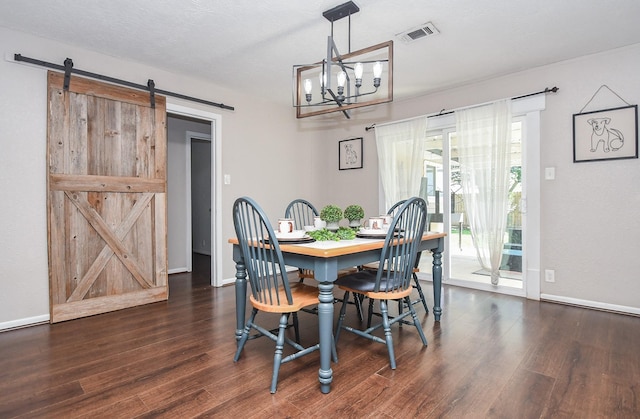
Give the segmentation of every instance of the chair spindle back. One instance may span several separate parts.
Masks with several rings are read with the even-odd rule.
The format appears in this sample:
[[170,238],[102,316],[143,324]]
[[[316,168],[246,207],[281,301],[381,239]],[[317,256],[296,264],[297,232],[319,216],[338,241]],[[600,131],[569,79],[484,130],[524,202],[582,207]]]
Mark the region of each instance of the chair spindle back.
[[273,305],[292,305],[292,297],[281,249],[273,228],[263,210],[252,198],[242,197],[236,200],[233,206],[233,217],[236,234],[244,259],[245,265],[251,286],[251,291],[254,298],[263,303]]
[[302,230],[306,224],[308,226],[314,225],[314,217],[318,216],[319,213],[315,206],[308,201],[303,199],[295,199],[287,207],[285,211],[285,218],[293,218],[295,229]]
[[403,202],[397,209],[390,225],[385,241],[376,278],[375,292],[387,292],[402,291],[412,286],[413,273],[420,242],[424,232],[427,212],[427,205],[423,198],[413,197]]

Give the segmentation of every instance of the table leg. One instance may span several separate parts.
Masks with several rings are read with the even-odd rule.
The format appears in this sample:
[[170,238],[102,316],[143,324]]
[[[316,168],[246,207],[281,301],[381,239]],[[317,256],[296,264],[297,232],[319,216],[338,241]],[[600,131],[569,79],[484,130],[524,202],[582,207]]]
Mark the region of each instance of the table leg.
[[322,282],[318,284],[319,292],[319,302],[318,309],[320,357],[319,379],[322,393],[326,394],[330,392],[330,385],[332,381],[331,356],[332,352],[333,332],[333,307],[334,299],[332,291],[334,285],[330,282]]
[[442,311],[441,304],[442,271],[442,250],[440,246],[432,251],[433,255],[433,263],[432,272],[433,282],[434,304],[433,312],[435,317],[435,321],[440,321]]
[[246,300],[246,269],[244,263],[239,261],[240,262],[236,262],[236,277],[235,286],[236,308],[236,333],[235,331],[236,342],[240,340],[245,324]]

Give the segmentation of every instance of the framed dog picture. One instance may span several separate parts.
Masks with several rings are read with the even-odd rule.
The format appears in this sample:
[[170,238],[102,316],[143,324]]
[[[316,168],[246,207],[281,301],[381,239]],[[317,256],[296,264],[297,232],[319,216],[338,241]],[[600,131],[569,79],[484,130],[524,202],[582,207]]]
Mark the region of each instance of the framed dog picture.
[[638,158],[638,131],[637,124],[638,120],[637,105],[622,107],[583,113],[573,115],[573,154],[574,162],[582,162],[604,160]]
[[363,162],[362,158],[363,150],[363,137],[339,141],[339,170],[355,169],[359,169],[363,168]]

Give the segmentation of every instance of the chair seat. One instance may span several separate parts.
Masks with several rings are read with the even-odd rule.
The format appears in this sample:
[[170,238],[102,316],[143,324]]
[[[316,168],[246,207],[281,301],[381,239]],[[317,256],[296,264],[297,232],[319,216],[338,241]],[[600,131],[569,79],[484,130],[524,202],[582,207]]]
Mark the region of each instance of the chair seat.
[[290,313],[298,311],[305,307],[313,305],[319,304],[318,295],[318,288],[300,283],[294,283],[290,285],[293,304],[286,304],[287,300],[284,289],[279,290],[278,294],[281,304],[277,304],[276,299],[271,304],[259,301],[254,298],[253,295],[250,295],[250,301],[254,307],[264,312],[279,313]]
[[[376,280],[376,271],[363,270],[338,278],[335,283],[340,289],[354,293],[362,294],[369,298],[378,299],[396,299],[403,298],[411,293],[411,288],[399,291],[388,292],[384,291],[374,292]],[[386,279],[381,279],[380,284],[380,289],[385,290],[387,286],[387,282]]]
[[[363,265],[360,267],[364,270],[370,270],[377,271],[378,269],[379,262],[374,262],[376,263],[371,263]],[[414,273],[419,273],[420,271],[418,267],[415,267],[413,270]]]
[[[410,303],[415,304],[422,303],[423,308],[424,306],[425,314],[429,312],[428,306],[417,275],[420,271],[417,266],[413,268],[413,277],[414,281],[413,288],[417,289],[419,294],[419,298]],[[378,270],[379,262],[375,262],[377,263],[373,263],[362,265],[361,268],[363,270],[376,271]],[[371,317],[371,311],[369,314],[369,320]],[[370,325],[370,319],[368,323]],[[376,312],[372,314],[377,314]]]

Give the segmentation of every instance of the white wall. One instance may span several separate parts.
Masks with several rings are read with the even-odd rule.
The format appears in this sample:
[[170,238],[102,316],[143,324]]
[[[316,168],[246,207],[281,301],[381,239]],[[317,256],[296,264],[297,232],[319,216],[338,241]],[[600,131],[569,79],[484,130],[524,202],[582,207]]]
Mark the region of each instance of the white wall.
[[[541,269],[555,269],[556,283],[541,282],[542,298],[636,313],[640,314],[640,264],[638,238],[640,234],[640,218],[637,214],[640,207],[640,160],[636,159],[578,163],[573,163],[572,115],[580,112],[601,85],[606,84],[632,105],[640,103],[640,43],[632,46],[526,71],[409,100],[393,102],[362,113],[355,111],[351,121],[333,123],[329,131],[323,130],[320,121],[309,122],[303,127],[308,131],[315,131],[316,139],[314,145],[317,155],[313,178],[314,189],[320,191],[317,202],[335,201],[342,206],[353,201],[360,201],[369,215],[378,211],[377,162],[374,131],[365,132],[365,127],[374,122],[392,121],[539,91],[547,87],[559,86],[559,93],[547,94],[546,109],[541,115],[541,167],[556,167],[556,181],[541,180]],[[364,136],[364,170],[337,171],[337,141],[353,136]],[[623,102],[603,89],[605,93],[599,94],[585,111],[624,106]],[[428,71],[424,77],[428,83]]]
[[[276,218],[283,213],[287,202],[300,195],[306,195],[310,169],[306,161],[295,157],[309,155],[305,132],[297,132],[293,108],[278,106],[189,77],[175,74],[10,30],[0,28],[0,50],[3,57],[13,57],[14,53],[60,64],[68,57],[72,58],[76,68],[130,81],[145,85],[147,79],[153,79],[159,88],[235,106],[235,112],[170,98],[170,102],[222,115],[222,172],[231,175],[232,183],[223,187],[221,208],[224,224],[222,229],[223,277],[233,279],[235,272],[227,239],[234,235],[231,219],[231,207],[236,197],[246,195],[256,198],[270,217]],[[0,189],[3,198],[0,207],[0,330],[48,320],[49,303],[46,207],[46,71],[42,68],[15,63],[2,59],[0,63]]]

